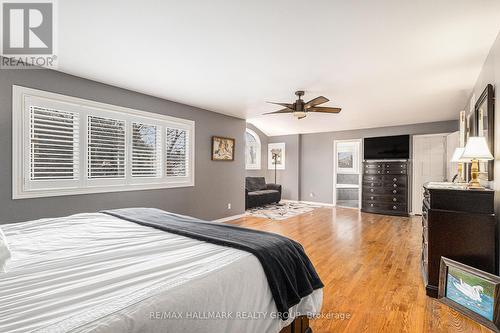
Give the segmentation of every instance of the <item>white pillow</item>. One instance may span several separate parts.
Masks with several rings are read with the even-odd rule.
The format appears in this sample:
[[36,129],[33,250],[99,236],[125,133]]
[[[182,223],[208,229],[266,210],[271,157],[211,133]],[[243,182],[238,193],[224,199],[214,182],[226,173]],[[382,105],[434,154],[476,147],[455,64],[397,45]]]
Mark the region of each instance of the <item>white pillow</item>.
[[11,252],[10,252],[6,238],[1,229],[0,230],[0,273],[6,272],[6,266],[7,262],[11,257]]

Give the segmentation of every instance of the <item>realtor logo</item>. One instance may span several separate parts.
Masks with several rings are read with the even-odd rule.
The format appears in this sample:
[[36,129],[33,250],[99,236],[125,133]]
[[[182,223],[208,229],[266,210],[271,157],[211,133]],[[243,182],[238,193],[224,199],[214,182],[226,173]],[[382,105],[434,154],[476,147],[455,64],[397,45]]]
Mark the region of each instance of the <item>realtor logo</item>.
[[11,1],[6,0],[2,2],[2,54],[1,68],[13,68],[46,67],[55,68],[54,63],[57,58],[54,54],[55,49],[54,44],[55,39],[54,36],[54,1],[49,1],[29,2]]

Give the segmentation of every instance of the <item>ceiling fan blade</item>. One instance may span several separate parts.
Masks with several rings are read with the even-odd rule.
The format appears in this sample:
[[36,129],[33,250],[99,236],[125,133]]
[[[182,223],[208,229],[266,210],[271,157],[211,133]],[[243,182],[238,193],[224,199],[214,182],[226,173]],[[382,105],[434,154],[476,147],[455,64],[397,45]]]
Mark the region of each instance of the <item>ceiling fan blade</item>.
[[307,110],[309,112],[332,113],[339,113],[341,112],[341,108],[329,107],[312,107]]
[[286,108],[278,111],[266,113],[264,113],[264,115],[273,114],[290,113],[296,112],[295,111],[288,108]]
[[294,110],[294,104],[283,103],[271,102],[266,102],[268,103],[282,106],[291,110]]
[[323,96],[319,96],[309,101],[310,102],[305,103],[304,107],[305,109],[316,106],[317,105],[325,103],[329,101],[330,100]]

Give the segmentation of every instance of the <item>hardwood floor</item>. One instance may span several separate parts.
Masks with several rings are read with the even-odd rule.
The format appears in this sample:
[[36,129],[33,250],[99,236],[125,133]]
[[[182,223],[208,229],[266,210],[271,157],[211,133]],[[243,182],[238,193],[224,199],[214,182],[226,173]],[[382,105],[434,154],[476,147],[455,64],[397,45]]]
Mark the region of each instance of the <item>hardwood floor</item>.
[[421,222],[419,217],[405,218],[362,213],[355,209],[339,208],[322,208],[282,221],[276,221],[253,217],[244,217],[227,223],[278,233],[299,241],[303,246],[316,268],[325,285],[322,313],[331,315],[338,314],[334,319],[323,318],[312,320],[311,325],[314,333],[351,332],[488,332],[491,331],[445,306],[436,300],[426,296],[420,271]]

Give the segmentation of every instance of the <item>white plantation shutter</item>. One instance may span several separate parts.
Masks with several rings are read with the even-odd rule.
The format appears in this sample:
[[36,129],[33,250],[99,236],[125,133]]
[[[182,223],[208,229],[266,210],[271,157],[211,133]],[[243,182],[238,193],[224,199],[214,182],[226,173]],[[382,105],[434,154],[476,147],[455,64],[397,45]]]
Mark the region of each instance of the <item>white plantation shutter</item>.
[[188,176],[189,164],[189,158],[188,160],[189,153],[188,149],[189,133],[186,129],[168,128],[166,130],[166,175],[170,177],[184,177]]
[[73,113],[35,106],[29,108],[30,115],[29,144],[29,157],[30,161],[29,174],[29,179],[33,181],[44,180],[65,180],[78,179],[79,175],[79,119],[77,114]]
[[157,126],[138,123],[133,122],[132,125],[132,177],[157,177],[161,176],[161,144],[159,136],[160,132]]
[[125,178],[125,144],[126,140],[125,133],[125,123],[124,121],[94,116],[88,116],[88,179],[109,178]]
[[194,121],[178,118],[66,96],[13,85],[13,104],[12,111],[13,129],[12,152],[13,159],[12,178],[12,198],[17,199],[81,194],[194,186],[194,151],[195,125]]

